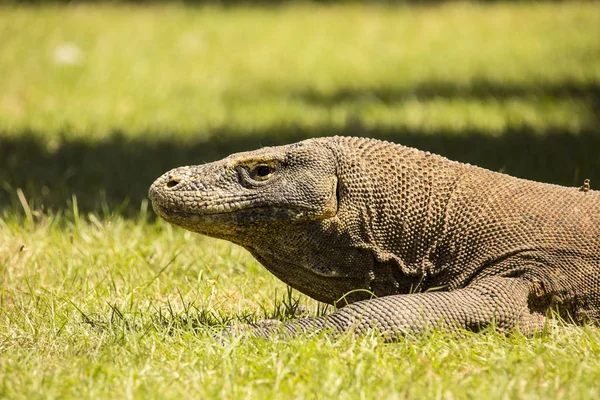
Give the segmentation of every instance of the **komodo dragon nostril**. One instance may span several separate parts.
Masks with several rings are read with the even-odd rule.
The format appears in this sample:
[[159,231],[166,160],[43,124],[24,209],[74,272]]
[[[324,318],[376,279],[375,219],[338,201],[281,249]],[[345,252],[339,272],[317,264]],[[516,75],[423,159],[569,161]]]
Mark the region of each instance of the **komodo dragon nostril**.
[[170,178],[166,185],[168,189],[169,188],[172,188],[176,186],[181,182],[182,178],[178,176],[175,176]]

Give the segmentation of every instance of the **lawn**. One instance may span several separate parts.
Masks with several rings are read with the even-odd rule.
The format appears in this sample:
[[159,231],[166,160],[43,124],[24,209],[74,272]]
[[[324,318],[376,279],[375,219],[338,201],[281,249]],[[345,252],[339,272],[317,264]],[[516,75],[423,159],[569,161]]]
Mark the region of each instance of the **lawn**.
[[288,341],[232,340],[221,343],[212,337],[223,325],[267,317],[288,318],[297,301],[312,314],[323,312],[322,305],[296,292],[291,293],[240,247],[188,233],[156,219],[145,197],[150,183],[169,168],[214,160],[233,152],[317,136],[340,134],[383,138],[525,178],[579,187],[587,177],[595,189],[600,183],[600,7],[595,2],[511,3],[484,4],[454,3],[425,6],[295,4],[284,6],[189,7],[178,5],[98,5],[0,6],[0,398],[271,398],[278,394],[286,398],[599,398],[600,390],[600,329],[563,326],[532,338],[491,332],[454,337],[441,331],[387,345],[377,337],[307,337]]

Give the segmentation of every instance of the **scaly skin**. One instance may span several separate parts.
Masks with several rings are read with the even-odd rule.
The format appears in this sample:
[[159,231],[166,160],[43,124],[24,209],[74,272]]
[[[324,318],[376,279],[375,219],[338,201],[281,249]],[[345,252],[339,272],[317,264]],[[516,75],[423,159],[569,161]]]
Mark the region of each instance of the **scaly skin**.
[[[569,188],[525,180],[448,160],[439,156],[387,142],[360,138],[330,137],[232,155],[220,161],[204,165],[183,167],[168,172],[155,181],[149,192],[155,210],[163,219],[189,230],[234,242],[246,248],[270,271],[287,284],[316,299],[331,304],[343,299],[344,307],[324,317],[294,320],[280,327],[287,336],[304,331],[331,330],[337,332],[379,330],[390,338],[440,325],[477,330],[492,324],[503,330],[518,329],[529,334],[544,326],[548,310],[554,310],[571,323],[600,322],[600,193],[586,188]],[[255,333],[265,335],[280,328],[265,325]]]

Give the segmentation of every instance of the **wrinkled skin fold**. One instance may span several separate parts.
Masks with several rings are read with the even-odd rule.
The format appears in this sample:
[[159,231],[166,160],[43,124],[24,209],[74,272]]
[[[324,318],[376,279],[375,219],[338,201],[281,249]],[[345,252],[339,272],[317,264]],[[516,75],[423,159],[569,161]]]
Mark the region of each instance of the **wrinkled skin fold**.
[[502,330],[518,329],[528,334],[542,328],[550,311],[559,313],[568,323],[600,322],[600,192],[529,181],[448,160],[439,156],[387,142],[360,138],[330,137],[232,155],[215,163],[177,168],[158,178],[148,191],[156,213],[169,222],[195,232],[231,241],[244,247],[273,274],[296,289],[320,301],[332,304],[343,298],[344,307],[324,317],[293,320],[281,326],[267,324],[254,330],[259,337],[279,330],[289,337],[305,331],[364,332],[375,329],[391,339],[408,332],[417,333],[434,326],[479,330],[492,324]]

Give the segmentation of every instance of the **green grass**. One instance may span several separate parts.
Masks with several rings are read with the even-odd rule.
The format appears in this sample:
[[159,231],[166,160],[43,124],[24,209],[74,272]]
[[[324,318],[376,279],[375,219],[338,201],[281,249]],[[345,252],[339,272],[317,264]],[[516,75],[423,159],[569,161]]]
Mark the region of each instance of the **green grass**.
[[[291,304],[285,287],[239,247],[189,233],[154,219],[145,199],[151,181],[171,167],[217,159],[232,152],[316,136],[342,134],[369,136],[392,140],[523,177],[577,186],[590,177],[594,189],[600,182],[600,10],[597,3],[564,2],[547,4],[523,3],[480,5],[457,3],[435,6],[301,5],[254,8],[243,7],[93,6],[0,7],[0,397],[14,398],[179,398],[270,398],[278,394],[288,398],[599,398],[600,330],[565,326],[534,338],[488,332],[458,338],[439,332],[386,345],[376,337],[330,339],[319,337],[269,342],[249,340],[220,343],[212,338],[223,324],[272,317],[289,318]],[[294,293],[311,315],[323,312],[319,303]]]

